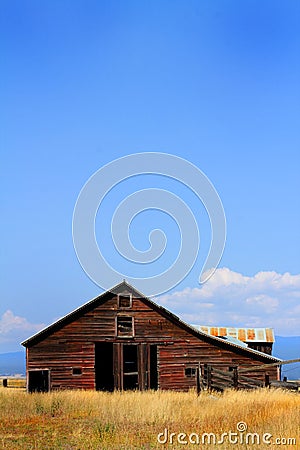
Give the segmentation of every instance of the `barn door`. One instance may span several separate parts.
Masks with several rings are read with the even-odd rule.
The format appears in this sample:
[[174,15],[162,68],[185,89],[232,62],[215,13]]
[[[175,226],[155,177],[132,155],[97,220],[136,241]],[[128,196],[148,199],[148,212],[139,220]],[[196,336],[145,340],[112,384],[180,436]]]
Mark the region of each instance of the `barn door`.
[[121,353],[122,347],[121,349],[122,344],[118,343],[114,343],[113,346],[113,367],[114,385],[114,389],[118,390],[122,390],[122,380],[121,361]]
[[158,362],[157,353],[158,347],[154,344],[127,344],[120,344],[121,348],[119,350],[119,371],[118,369],[120,384],[119,383],[120,389],[127,390],[132,390],[137,389],[141,390],[154,389],[154,390],[158,389]]
[[28,373],[28,391],[31,392],[47,392],[49,391],[50,383],[50,371],[48,370],[29,370]]
[[115,389],[120,390],[135,390],[158,389],[158,374],[157,345],[153,344],[119,343],[99,342],[95,344],[95,382],[97,390],[111,391]]
[[139,347],[135,344],[123,344],[123,352],[121,366],[121,370],[123,381],[122,385],[123,383],[122,390],[133,390],[140,389],[141,376],[139,352]]

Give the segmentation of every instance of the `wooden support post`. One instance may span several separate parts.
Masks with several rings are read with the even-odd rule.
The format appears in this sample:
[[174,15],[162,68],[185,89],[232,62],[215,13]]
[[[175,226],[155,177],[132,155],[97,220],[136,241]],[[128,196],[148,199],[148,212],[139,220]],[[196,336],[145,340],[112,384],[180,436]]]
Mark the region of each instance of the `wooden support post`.
[[210,390],[211,390],[212,386],[212,369],[211,365],[207,365],[207,389]]
[[238,368],[236,367],[234,367],[233,372],[233,385],[234,389],[238,389]]
[[203,383],[206,389],[207,389],[207,364],[203,364],[202,367],[202,375]]
[[265,384],[264,382],[265,387],[270,387],[270,385],[269,374],[267,373],[265,373]]
[[201,365],[199,361],[199,366],[200,380],[200,388],[201,390],[205,390],[206,385],[205,385],[204,368],[203,364],[202,363]]
[[199,396],[201,391],[201,370],[200,363],[198,363],[198,365],[196,369],[196,384],[197,396]]

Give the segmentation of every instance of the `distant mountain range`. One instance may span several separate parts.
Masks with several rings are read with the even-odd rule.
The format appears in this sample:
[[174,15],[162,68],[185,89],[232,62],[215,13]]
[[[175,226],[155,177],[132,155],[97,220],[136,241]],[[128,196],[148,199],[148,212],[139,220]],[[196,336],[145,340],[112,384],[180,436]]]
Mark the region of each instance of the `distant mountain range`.
[[[11,376],[17,374],[25,375],[26,370],[25,367],[25,352],[21,351],[16,352],[6,353],[0,354],[0,376]],[[273,355],[284,360],[295,359],[300,358],[300,336],[292,337],[284,337],[276,336],[273,351]],[[290,364],[282,366],[282,375],[287,377],[290,380],[300,379],[300,362],[295,364]]]
[[17,374],[25,375],[26,371],[25,358],[25,352],[23,351],[17,351],[19,352],[4,353],[0,354],[0,376],[11,376]]
[[[296,359],[300,359],[300,336],[292,337],[284,337],[276,336],[274,345],[273,350],[273,355],[284,360]],[[286,376],[288,380],[296,380],[300,379],[300,361],[299,363],[283,365],[282,368],[282,376]]]

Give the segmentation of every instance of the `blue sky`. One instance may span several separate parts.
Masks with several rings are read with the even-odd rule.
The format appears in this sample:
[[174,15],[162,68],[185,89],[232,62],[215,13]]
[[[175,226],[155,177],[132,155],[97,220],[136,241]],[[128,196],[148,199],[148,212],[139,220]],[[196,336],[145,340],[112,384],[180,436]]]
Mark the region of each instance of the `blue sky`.
[[[145,1],[16,1],[1,1],[0,38],[1,66],[1,231],[2,249],[0,321],[0,351],[11,350],[20,340],[102,292],[86,275],[79,264],[72,244],[72,215],[77,197],[83,185],[94,172],[114,159],[137,152],[165,152],[185,158],[197,166],[209,177],[222,199],[227,219],[227,241],[221,264],[228,283],[241,283],[241,293],[246,276],[254,280],[257,273],[272,272],[277,280],[283,280],[283,286],[276,298],[269,276],[265,276],[266,284],[250,283],[252,295],[244,301],[264,294],[265,309],[259,307],[255,323],[261,325],[281,316],[286,307],[296,321],[290,329],[288,316],[283,327],[278,326],[281,334],[297,334],[300,316],[295,299],[299,300],[300,203],[299,199],[300,183],[300,4],[295,1]],[[185,308],[172,300],[181,298],[175,293],[199,287],[197,282],[201,261],[209,242],[204,210],[191,199],[191,208],[199,211],[203,237],[203,254],[190,274],[164,301],[189,319],[196,302]],[[145,229],[152,220],[140,217],[134,237],[142,247]],[[132,182],[124,192],[160,183],[154,178]],[[222,311],[228,306],[218,289],[213,303]],[[173,245],[177,245],[176,231],[170,223],[171,258]],[[204,322],[221,318],[202,314],[197,320]],[[235,325],[245,319],[245,309],[239,318],[223,325]],[[122,193],[120,188],[112,197],[116,204]],[[173,184],[163,180],[163,187],[172,188]],[[288,280],[281,277],[288,272],[293,277]],[[106,253],[114,261],[112,253],[107,246]],[[270,317],[270,304],[276,313]],[[109,208],[101,216],[106,218]]]

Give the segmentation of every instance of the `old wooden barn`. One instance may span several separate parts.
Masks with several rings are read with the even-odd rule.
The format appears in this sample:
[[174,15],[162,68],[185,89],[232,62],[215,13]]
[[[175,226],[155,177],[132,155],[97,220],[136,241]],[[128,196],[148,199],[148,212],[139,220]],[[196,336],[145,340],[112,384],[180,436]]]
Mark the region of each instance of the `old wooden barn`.
[[26,361],[27,383],[29,391],[45,391],[59,389],[86,389],[99,390],[160,389],[187,390],[196,386],[197,371],[200,365],[208,364],[219,370],[230,371],[237,367],[244,369],[252,368],[248,376],[258,380],[263,379],[267,370],[271,380],[279,379],[279,368],[280,360],[270,355],[222,338],[205,333],[184,322],[169,311],[153,302],[124,281],[115,287],[80,307],[36,334],[22,343],[26,348]]

